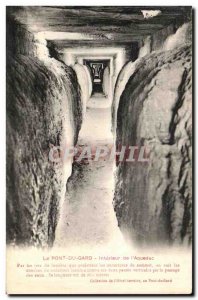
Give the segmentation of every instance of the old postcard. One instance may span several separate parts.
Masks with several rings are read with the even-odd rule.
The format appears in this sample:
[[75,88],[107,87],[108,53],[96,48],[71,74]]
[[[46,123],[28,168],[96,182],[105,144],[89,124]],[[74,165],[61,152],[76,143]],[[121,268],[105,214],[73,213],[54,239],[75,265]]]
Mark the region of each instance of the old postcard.
[[193,294],[192,217],[192,8],[188,6],[157,6],[8,6],[6,10],[7,94],[6,107],[7,199],[6,221],[7,251],[7,282],[6,293],[11,294],[133,294]]

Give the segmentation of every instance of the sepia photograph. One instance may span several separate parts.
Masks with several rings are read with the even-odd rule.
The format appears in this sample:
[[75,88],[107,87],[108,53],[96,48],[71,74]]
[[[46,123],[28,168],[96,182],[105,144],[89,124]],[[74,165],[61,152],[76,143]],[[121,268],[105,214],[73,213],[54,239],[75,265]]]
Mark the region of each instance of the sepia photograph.
[[53,6],[6,6],[6,257],[6,293],[10,295],[20,294],[105,295],[165,295],[189,295],[193,293],[193,268],[192,261],[193,227],[192,174],[193,160],[192,88],[193,12],[192,6]]

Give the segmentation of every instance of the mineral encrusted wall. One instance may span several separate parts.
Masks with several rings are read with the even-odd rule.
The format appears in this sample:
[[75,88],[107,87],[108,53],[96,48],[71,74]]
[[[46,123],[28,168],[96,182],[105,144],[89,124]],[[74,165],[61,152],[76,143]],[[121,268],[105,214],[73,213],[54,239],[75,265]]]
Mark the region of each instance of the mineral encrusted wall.
[[88,81],[88,87],[89,93],[89,97],[91,97],[92,93],[92,91],[93,87],[91,74],[89,68],[88,70],[88,66],[84,65],[83,66],[85,71],[87,75]]
[[103,87],[103,91],[106,97],[107,96],[110,94],[110,95],[112,94],[110,90],[111,89],[110,82],[110,75],[111,77],[109,66],[107,66],[104,71],[103,76],[103,81],[102,85]]
[[116,83],[112,112],[113,130],[117,145],[146,145],[150,152],[149,163],[123,163],[118,166],[116,172],[117,176],[114,201],[114,205],[119,225],[124,233],[132,242],[147,243],[184,243],[189,244],[191,240],[191,203],[192,199],[191,172],[191,132],[192,112],[191,101],[191,23],[186,23],[179,28],[174,35],[174,27],[170,26],[165,30],[145,39],[139,53],[139,58],[134,62],[130,61],[122,68]]
[[121,229],[131,241],[143,244],[153,243],[157,244],[164,243],[189,244],[191,240],[191,224],[192,188],[191,167],[192,157],[191,150],[192,122],[191,59],[191,43],[172,50],[153,53],[139,60],[135,71],[128,81],[120,99],[117,118],[117,134],[116,141],[117,145],[145,145],[150,153],[149,162],[124,162],[119,164],[116,172],[117,176],[114,200],[114,205],[119,225]]
[[85,116],[86,110],[86,106],[88,101],[90,97],[90,81],[87,73],[84,66],[80,64],[77,63],[72,66],[77,76],[78,82],[80,86],[80,90],[82,102],[83,110],[83,116]]
[[82,120],[82,108],[79,87],[75,72],[69,67],[54,59],[46,58],[44,62],[35,57],[37,46],[34,40],[34,36],[24,28],[10,20],[7,27],[7,242],[13,244],[24,244],[40,246],[52,245],[60,207],[64,197],[66,182],[71,173],[72,160],[55,162],[49,158],[49,153],[52,147],[57,158],[61,155],[61,151],[53,147],[61,146],[63,150],[68,146],[76,143]]
[[138,58],[134,62],[132,58],[125,64],[120,72],[116,81],[114,92],[112,108],[112,130],[114,134],[116,129],[117,123],[117,111],[121,95],[129,79],[135,71],[140,58],[141,58],[153,52],[157,52],[170,50],[178,47],[183,45],[188,42],[190,43],[192,38],[192,24],[189,22],[184,24],[178,28],[172,25],[168,26],[168,27],[156,32],[156,33],[151,36],[148,36],[142,40],[141,46],[139,50]]

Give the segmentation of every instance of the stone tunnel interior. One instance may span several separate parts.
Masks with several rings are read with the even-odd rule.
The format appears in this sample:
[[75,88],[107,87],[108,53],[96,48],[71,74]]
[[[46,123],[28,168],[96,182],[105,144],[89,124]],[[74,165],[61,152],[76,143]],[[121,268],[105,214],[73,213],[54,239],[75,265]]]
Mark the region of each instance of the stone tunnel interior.
[[[192,96],[191,85],[192,78],[191,66],[192,16],[190,7],[113,7],[31,6],[15,7],[9,6],[7,10],[7,243],[21,245],[69,247],[75,245],[101,246],[106,245],[118,246],[126,242],[133,245],[164,244],[191,245],[192,233],[191,226],[192,222],[191,149],[192,124],[191,115]],[[108,153],[121,152],[120,146],[149,147],[149,160],[131,162],[109,159]]]
[[[106,94],[104,90],[103,91],[103,86],[104,80],[109,81],[109,77],[108,79],[104,78],[104,72],[105,68],[107,68],[109,69],[110,64],[110,60],[85,60],[87,59],[83,60],[83,64],[88,67],[88,71],[89,70],[92,82],[92,95],[99,93],[100,94],[106,96],[108,96],[108,89]],[[111,74],[108,74],[108,78],[110,75]]]

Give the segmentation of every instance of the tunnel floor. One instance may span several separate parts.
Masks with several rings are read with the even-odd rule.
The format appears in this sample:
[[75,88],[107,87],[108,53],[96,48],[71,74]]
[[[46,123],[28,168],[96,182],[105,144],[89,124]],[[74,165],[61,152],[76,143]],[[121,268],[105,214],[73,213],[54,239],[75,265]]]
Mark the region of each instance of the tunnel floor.
[[[114,179],[113,172],[113,162],[103,160],[96,162],[92,162],[84,164],[74,163],[72,175],[67,186],[66,198],[62,208],[58,225],[56,231],[55,246],[67,247],[79,245],[84,246],[95,246],[118,245],[123,244],[123,239],[118,226],[112,203],[113,199],[113,183]],[[78,146],[88,145],[112,145],[113,139],[111,132],[111,112],[110,108],[101,107],[100,99],[92,103],[92,107],[88,107],[85,119],[79,135]]]
[[[103,95],[104,94],[99,93],[95,93],[89,100],[87,104],[87,108],[89,109],[90,108],[109,108],[111,105],[111,103],[110,99]],[[108,123],[109,125],[109,122]]]

